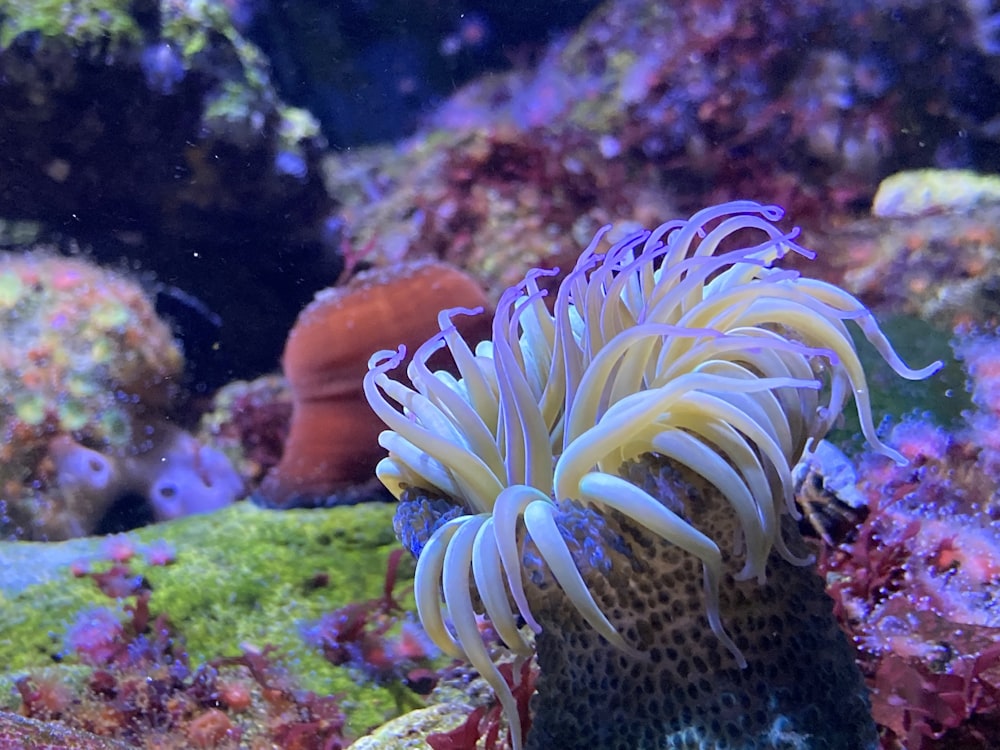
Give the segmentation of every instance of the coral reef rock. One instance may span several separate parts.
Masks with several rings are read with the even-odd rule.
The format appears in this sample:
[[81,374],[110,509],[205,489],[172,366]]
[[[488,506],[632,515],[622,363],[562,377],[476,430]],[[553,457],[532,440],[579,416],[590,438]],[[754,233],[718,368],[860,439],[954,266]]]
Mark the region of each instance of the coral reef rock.
[[[230,19],[230,2],[81,0],[71,3],[0,0],[0,164],[0,218],[38,221],[46,235],[79,240],[109,264],[127,256],[197,299],[224,319],[237,318],[254,326],[256,336],[246,337],[242,328],[205,325],[185,304],[176,305],[177,317],[189,317],[186,349],[202,375],[217,383],[227,376],[225,364],[238,354],[254,375],[267,370],[280,351],[281,337],[311,293],[339,271],[336,253],[323,239],[324,223],[334,207],[320,180],[318,165],[325,143],[311,114],[286,106],[272,89],[267,58],[240,34]],[[314,286],[302,285],[301,278],[319,279]]]
[[223,452],[201,443],[172,422],[171,410],[183,369],[183,355],[170,327],[157,315],[152,302],[137,281],[84,260],[40,251],[0,255],[0,395],[0,431],[3,437],[0,471],[0,535],[41,540],[56,540],[129,528],[151,521],[218,509],[243,496],[243,481]]

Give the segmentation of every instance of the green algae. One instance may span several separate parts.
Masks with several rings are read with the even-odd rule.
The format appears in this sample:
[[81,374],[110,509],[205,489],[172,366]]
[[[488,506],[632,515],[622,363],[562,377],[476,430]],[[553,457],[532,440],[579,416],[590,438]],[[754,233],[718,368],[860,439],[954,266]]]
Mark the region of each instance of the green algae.
[[123,42],[135,42],[141,38],[141,30],[130,12],[133,3],[129,0],[74,0],[70,3],[63,0],[0,0],[0,49],[5,49],[19,35],[26,32],[36,32],[46,37],[61,37],[66,36],[79,42],[88,43],[108,38],[113,46]]
[[164,37],[177,43],[185,58],[190,58],[201,53],[210,47],[209,34],[222,32],[228,38],[235,36],[229,17],[229,13],[224,4],[210,0],[190,0],[183,5],[172,8],[166,5],[162,20],[162,32]]
[[[951,344],[954,335],[917,318],[898,315],[880,321],[880,325],[896,351],[910,367],[920,368],[939,359],[945,364],[940,371],[923,380],[910,381],[901,378],[855,326],[848,326],[866,376],[875,425],[887,419],[889,424],[898,423],[902,418],[914,414],[928,417],[936,424],[955,430],[963,424],[963,413],[974,408],[966,385],[967,375]],[[843,446],[852,442],[860,445],[860,426],[855,405],[851,399],[844,410],[843,423],[828,435],[827,439]]]
[[[110,52],[130,46],[137,47],[148,40],[148,29],[144,32],[137,17],[140,10],[132,0],[0,0],[0,50],[7,48],[22,33],[37,33],[47,38],[67,40],[75,45],[106,43]],[[258,48],[244,39],[233,26],[228,8],[216,0],[188,0],[183,3],[158,2],[153,4],[157,12],[161,40],[180,52],[185,68],[203,67],[195,61],[200,56],[210,57],[217,39],[225,38],[241,64],[242,84],[258,96],[266,96],[270,89],[266,58]]]
[[46,405],[42,396],[28,393],[20,395],[14,399],[14,412],[18,419],[30,426],[38,426],[45,420],[46,412]]
[[[218,656],[237,655],[245,647],[275,646],[275,655],[304,688],[323,694],[339,694],[350,734],[359,735],[416,704],[400,686],[378,686],[362,679],[350,668],[333,666],[302,637],[303,626],[340,606],[381,596],[389,552],[398,547],[390,524],[395,505],[375,504],[325,510],[273,512],[243,502],[211,515],[192,517],[127,534],[140,547],[163,538],[176,550],[176,563],[156,567],[135,559],[129,565],[151,585],[150,612],[165,613],[183,640],[193,666]],[[16,542],[0,544],[0,652],[0,663],[8,665],[7,682],[16,675],[51,665],[62,648],[65,631],[78,612],[89,607],[114,605],[88,578],[73,578],[68,565],[81,559],[102,560],[100,539],[85,539],[55,544]],[[399,592],[412,574],[412,566],[400,571]],[[318,573],[329,577],[327,585],[316,585]],[[412,596],[402,598],[403,605],[412,610]]]
[[74,400],[67,400],[58,405],[56,410],[60,428],[65,431],[69,432],[82,430],[89,423],[90,415],[86,407],[86,405]]

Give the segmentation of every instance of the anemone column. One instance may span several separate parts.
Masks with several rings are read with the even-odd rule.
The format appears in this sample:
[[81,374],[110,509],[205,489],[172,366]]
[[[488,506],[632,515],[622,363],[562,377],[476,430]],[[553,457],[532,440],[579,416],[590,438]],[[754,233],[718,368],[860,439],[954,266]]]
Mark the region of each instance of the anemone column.
[[[878,746],[865,688],[850,646],[833,617],[832,604],[814,567],[794,565],[775,553],[769,557],[766,583],[736,580],[743,562],[729,551],[724,551],[725,572],[719,590],[720,617],[748,664],[742,669],[711,629],[706,615],[701,564],[697,559],[618,513],[600,514],[563,501],[557,521],[570,543],[575,561],[596,600],[633,652],[608,644],[570,603],[528,541],[525,552],[526,592],[542,631],[535,640],[540,674],[532,703],[533,723],[525,747],[597,750],[680,748],[727,750],[826,748],[833,750],[861,750]],[[648,457],[627,467],[627,476],[711,538],[738,540],[739,521],[729,504],[710,483],[688,471],[682,472]],[[797,538],[792,520],[786,518],[785,538]]]

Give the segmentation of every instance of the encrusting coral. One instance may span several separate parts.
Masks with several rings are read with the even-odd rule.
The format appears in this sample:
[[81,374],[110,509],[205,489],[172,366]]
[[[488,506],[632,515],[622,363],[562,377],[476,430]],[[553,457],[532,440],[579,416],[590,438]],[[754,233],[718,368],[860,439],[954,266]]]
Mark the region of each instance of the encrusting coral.
[[84,257],[65,257],[44,249],[0,255],[0,536],[52,541],[106,531],[105,524],[132,525],[215,509],[243,496],[242,480],[222,453],[195,440],[171,421],[171,408],[183,370],[183,356],[169,325],[157,316],[155,306],[139,283],[125,274],[99,267]]
[[[364,388],[370,403],[389,428],[379,439],[388,452],[376,474],[401,501],[396,530],[419,558],[414,581],[418,610],[429,635],[447,654],[467,658],[493,686],[509,717],[517,710],[478,623],[486,615],[509,653],[527,659],[537,647],[541,672],[527,747],[827,747],[855,750],[877,744],[861,680],[796,532],[791,468],[829,429],[850,397],[856,402],[864,435],[876,451],[906,461],[875,434],[864,373],[846,327],[854,323],[901,376],[927,378],[941,363],[912,371],[897,357],[869,311],[854,297],[831,285],[772,265],[790,251],[812,257],[776,226],[782,209],[740,200],[630,235],[600,254],[601,230],[561,285],[550,312],[536,270],[500,298],[491,337],[471,350],[457,334],[451,318],[471,310],[449,309],[440,314],[440,333],[418,348],[406,370],[412,389],[388,377],[405,351],[380,351],[372,357]],[[443,345],[449,349],[462,379],[427,369],[426,359]],[[517,722],[511,720],[511,745],[523,746]],[[519,622],[537,633],[534,645]]]

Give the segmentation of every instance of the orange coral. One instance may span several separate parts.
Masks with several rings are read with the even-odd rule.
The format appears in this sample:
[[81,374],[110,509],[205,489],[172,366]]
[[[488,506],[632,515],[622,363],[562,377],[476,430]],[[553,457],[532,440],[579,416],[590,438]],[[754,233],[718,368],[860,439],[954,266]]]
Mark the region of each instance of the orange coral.
[[[408,355],[438,331],[438,312],[445,307],[486,307],[485,293],[476,281],[455,267],[437,261],[418,261],[387,268],[361,272],[345,285],[320,291],[299,317],[288,338],[281,363],[294,398],[292,420],[282,459],[263,481],[259,493],[267,503],[279,506],[319,503],[348,486],[371,479],[376,462],[385,455],[376,440],[384,427],[368,406],[361,387],[369,357],[378,350],[405,345]],[[459,316],[454,320],[462,336],[474,342],[489,335],[489,315]]]

